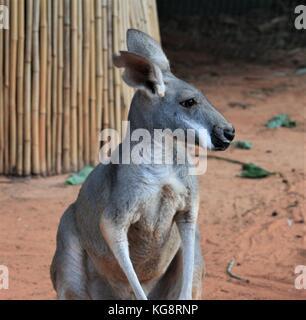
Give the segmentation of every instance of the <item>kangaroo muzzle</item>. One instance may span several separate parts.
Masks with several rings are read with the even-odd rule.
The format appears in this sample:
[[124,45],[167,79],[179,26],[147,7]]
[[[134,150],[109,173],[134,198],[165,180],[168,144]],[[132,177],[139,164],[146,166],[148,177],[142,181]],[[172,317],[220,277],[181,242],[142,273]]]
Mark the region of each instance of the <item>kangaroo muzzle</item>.
[[231,142],[234,138],[235,134],[235,128],[231,125],[226,126],[222,127],[218,126],[215,125],[212,130],[211,137],[212,143],[214,147],[213,150],[223,150],[227,149]]

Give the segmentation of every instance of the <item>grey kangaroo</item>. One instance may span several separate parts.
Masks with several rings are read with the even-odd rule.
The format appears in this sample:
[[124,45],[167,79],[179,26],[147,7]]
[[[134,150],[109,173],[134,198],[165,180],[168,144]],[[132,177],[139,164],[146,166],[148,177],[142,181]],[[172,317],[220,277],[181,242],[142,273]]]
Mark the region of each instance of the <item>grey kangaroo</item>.
[[[201,299],[204,264],[201,252],[197,219],[199,203],[197,176],[188,174],[188,165],[123,164],[101,163],[92,172],[83,185],[75,202],[68,207],[61,219],[57,235],[57,246],[51,267],[51,277],[58,299]],[[130,28],[127,33],[127,51],[122,51],[114,57],[114,65],[124,69],[123,78],[126,83],[136,89],[130,108],[128,117],[131,131],[142,127],[153,134],[154,129],[192,129],[197,132],[203,128],[206,133],[206,143],[200,146],[215,150],[225,150],[234,138],[234,128],[210,103],[201,92],[189,84],[177,78],[171,73],[168,59],[158,43],[145,33]],[[119,145],[118,152],[122,153]]]

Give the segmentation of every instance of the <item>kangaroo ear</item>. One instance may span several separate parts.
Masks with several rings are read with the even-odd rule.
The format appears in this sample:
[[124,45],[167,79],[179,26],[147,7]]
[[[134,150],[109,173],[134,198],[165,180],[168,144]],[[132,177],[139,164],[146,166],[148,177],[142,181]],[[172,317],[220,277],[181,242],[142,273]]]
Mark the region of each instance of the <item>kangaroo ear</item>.
[[157,93],[160,97],[164,96],[165,92],[165,87],[162,74],[160,68],[152,63],[144,57],[134,53],[126,51],[120,51],[120,55],[114,55],[113,59],[114,61],[114,65],[119,68],[125,68],[124,72],[122,76],[125,82],[129,85],[136,88],[140,89],[144,89],[152,94]]
[[158,66],[162,72],[166,71],[170,71],[169,62],[160,45],[155,40],[145,33],[135,29],[128,29],[127,34],[127,47],[129,52],[135,53],[147,58],[149,60],[154,64]]

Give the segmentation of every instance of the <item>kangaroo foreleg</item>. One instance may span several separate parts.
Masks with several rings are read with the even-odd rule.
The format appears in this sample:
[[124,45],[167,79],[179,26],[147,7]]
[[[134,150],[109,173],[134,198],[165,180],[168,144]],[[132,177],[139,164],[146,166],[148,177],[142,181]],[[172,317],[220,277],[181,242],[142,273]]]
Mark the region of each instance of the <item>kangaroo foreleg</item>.
[[100,223],[100,228],[103,236],[118,262],[120,266],[127,278],[133,290],[135,295],[138,300],[148,300],[145,293],[136,274],[129,255],[128,243],[127,232],[126,228],[119,226],[110,220],[102,216]]
[[175,218],[181,238],[182,246],[183,265],[182,280],[182,285],[179,297],[180,300],[188,300],[192,299],[193,277],[194,270],[195,252],[196,223],[197,222],[198,208],[199,201],[198,200],[198,193],[194,190],[191,194],[193,195],[190,202],[189,210],[182,212],[177,213]]
[[194,270],[195,240],[195,236],[196,224],[192,222],[191,223],[179,220],[177,223],[179,231],[181,236],[183,256],[183,265],[182,284],[181,291],[179,297],[180,300],[192,300],[193,274]]

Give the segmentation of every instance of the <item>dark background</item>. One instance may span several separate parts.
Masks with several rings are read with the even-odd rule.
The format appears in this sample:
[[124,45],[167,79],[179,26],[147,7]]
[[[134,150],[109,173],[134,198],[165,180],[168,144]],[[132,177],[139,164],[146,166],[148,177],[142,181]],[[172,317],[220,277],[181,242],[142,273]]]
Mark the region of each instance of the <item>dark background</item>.
[[[170,45],[172,49],[182,49],[205,50],[206,54],[223,58],[262,62],[269,62],[284,56],[290,51],[306,46],[306,37],[303,30],[295,30],[294,21],[297,15],[293,12],[296,5],[305,4],[304,1],[292,0],[191,0],[157,0],[161,32],[163,43],[166,48]],[[174,43],[170,40],[175,35],[180,39]]]

